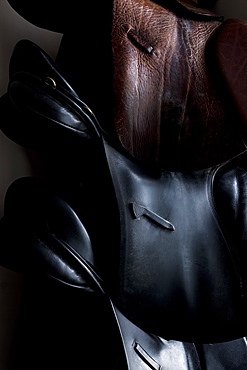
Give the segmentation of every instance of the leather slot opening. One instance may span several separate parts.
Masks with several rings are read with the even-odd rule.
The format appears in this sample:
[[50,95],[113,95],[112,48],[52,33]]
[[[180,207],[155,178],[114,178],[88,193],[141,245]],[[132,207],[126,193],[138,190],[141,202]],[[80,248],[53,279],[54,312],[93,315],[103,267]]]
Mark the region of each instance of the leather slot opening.
[[134,341],[133,343],[133,347],[138,356],[153,370],[161,370],[162,368],[148,353],[144,350],[140,344]]

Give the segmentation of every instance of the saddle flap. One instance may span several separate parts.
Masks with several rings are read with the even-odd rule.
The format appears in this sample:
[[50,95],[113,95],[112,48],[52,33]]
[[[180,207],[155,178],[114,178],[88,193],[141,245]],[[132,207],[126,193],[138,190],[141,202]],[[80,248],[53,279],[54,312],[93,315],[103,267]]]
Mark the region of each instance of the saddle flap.
[[[115,190],[119,210],[120,236],[119,255],[114,257],[113,267],[109,268],[107,285],[114,303],[125,316],[142,329],[165,338],[190,342],[211,342],[229,340],[243,335],[246,329],[244,302],[241,298],[246,295],[244,288],[245,275],[240,261],[245,258],[243,253],[239,256],[242,237],[236,231],[235,221],[231,221],[231,239],[224,219],[216,206],[216,198],[220,189],[214,194],[214,178],[221,167],[220,178],[227,169],[224,164],[204,170],[180,172],[164,171],[159,174],[146,170],[126,156],[105,143],[106,154]],[[243,165],[246,158],[245,154],[238,159]],[[229,166],[234,168],[235,163],[229,160]],[[246,172],[245,163],[242,170]],[[231,200],[226,201],[232,205]]]

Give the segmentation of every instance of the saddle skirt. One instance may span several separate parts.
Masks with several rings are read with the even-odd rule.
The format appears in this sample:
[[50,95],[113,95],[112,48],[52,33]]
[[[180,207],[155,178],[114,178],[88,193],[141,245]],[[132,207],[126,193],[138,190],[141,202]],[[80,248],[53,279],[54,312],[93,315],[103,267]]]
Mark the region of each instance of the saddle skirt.
[[191,172],[174,172],[164,171],[159,175],[150,173],[105,142],[106,154],[116,194],[120,215],[121,239],[118,260],[112,262],[113,266],[109,276],[108,287],[116,305],[132,322],[150,332],[165,338],[187,341],[218,342],[235,338],[246,334],[246,293],[245,254],[246,212],[247,200],[246,195],[247,151],[225,163],[208,169]]

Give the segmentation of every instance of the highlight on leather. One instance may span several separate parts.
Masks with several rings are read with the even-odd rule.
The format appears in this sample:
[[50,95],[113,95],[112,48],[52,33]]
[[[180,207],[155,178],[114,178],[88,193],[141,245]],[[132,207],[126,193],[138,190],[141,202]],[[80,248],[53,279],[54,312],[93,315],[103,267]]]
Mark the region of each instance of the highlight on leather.
[[112,28],[112,46],[114,70],[114,92],[115,96],[114,121],[115,130],[122,146],[135,159],[152,168],[175,170],[196,170],[212,166],[225,161],[242,152],[244,147],[240,133],[233,126],[236,110],[232,101],[223,88],[216,65],[216,56],[213,51],[214,36],[218,29],[224,26],[224,21],[216,17],[208,17],[203,21],[178,12],[178,8],[185,9],[188,5],[179,1],[162,1],[156,2],[136,0],[114,1]]
[[[98,141],[100,134],[100,127],[96,117],[90,108],[79,97],[67,81],[63,76],[55,62],[37,45],[28,40],[21,40],[16,45],[10,61],[10,78],[8,86],[8,92],[0,99],[0,103],[4,118],[1,122],[1,130],[11,139],[22,145],[36,149],[41,149],[47,146],[64,145],[64,144],[76,146],[79,138],[84,139],[85,146],[89,140],[94,147],[94,141]],[[28,62],[25,61],[28,54]],[[59,136],[59,140],[54,139]]]
[[[102,279],[99,276],[94,265],[94,254],[89,236],[84,226],[70,205],[61,197],[55,193],[39,180],[32,178],[21,178],[12,183],[7,192],[5,200],[5,214],[0,222],[1,244],[0,261],[7,267],[22,272],[33,272],[48,275],[64,284],[87,291],[95,291],[99,293],[104,294]],[[10,232],[14,227],[15,233]]]
[[[101,162],[89,169],[95,183],[83,199],[88,198],[93,211],[84,214],[83,202],[77,207],[85,217],[92,233],[88,234],[76,212],[59,197],[42,189],[32,181],[21,180],[14,184],[6,198],[5,215],[0,224],[5,262],[25,268],[35,268],[67,286],[95,293],[107,293],[113,303],[126,319],[118,322],[127,354],[130,343],[124,336],[131,338],[131,355],[155,370],[161,369],[160,355],[166,346],[166,338],[198,344],[236,340],[246,334],[247,323],[246,250],[247,221],[246,214],[247,199],[246,194],[246,149],[238,130],[232,124],[238,112],[225,90],[216,62],[220,60],[214,53],[227,23],[213,13],[197,6],[190,0],[178,1],[114,0],[112,25],[113,81],[115,91],[114,122],[117,137],[104,132],[91,112],[59,71],[58,66],[51,61],[41,49],[25,40],[18,44],[11,60],[9,89],[1,102],[15,107],[15,117],[21,117],[22,124],[16,133],[18,122],[7,131],[17,137],[27,131],[32,141],[38,126],[44,134],[52,132],[51,139],[68,140],[73,147],[86,142],[104,148]],[[90,236],[101,234],[96,226],[103,224],[104,219],[109,219],[107,243],[93,244]],[[110,244],[114,220],[119,218],[118,243]],[[143,341],[123,329],[128,319],[135,326]],[[97,274],[93,254],[102,262],[104,280]],[[113,197],[101,184],[110,172]],[[197,350],[192,346],[194,368],[201,368]],[[27,64],[23,49],[34,58]],[[85,179],[89,173],[80,170],[80,175]],[[231,96],[236,97],[239,92],[237,88]],[[89,168],[91,164],[89,155],[86,160]],[[117,202],[117,208],[112,207],[111,202]],[[18,251],[20,240],[23,247]],[[143,335],[142,330],[152,334]]]

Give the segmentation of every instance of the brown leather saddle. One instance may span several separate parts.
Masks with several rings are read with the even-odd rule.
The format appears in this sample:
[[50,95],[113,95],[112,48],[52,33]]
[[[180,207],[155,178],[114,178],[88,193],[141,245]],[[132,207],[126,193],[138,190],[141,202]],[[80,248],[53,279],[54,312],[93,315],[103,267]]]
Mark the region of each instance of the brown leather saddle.
[[[64,33],[57,60],[68,80],[80,97],[87,102],[107,131],[116,134],[124,148],[135,158],[149,166],[174,170],[201,169],[217,164],[232,157],[245,149],[244,139],[245,119],[243,112],[245,104],[241,104],[240,111],[231,95],[244,90],[244,79],[238,79],[238,87],[226,84],[227,79],[233,80],[231,61],[226,65],[224,57],[234,58],[241,64],[244,57],[244,48],[233,49],[228,53],[223,40],[228,37],[229,29],[233,40],[238,31],[245,33],[245,22],[236,20],[230,30],[231,21],[224,21],[213,12],[197,7],[194,1],[142,1],[115,0],[93,12],[102,37],[99,43],[97,33],[82,41],[87,54],[82,52],[77,48],[78,38],[85,34],[90,25],[90,20],[84,19],[79,27],[76,21],[76,4],[72,5],[70,10],[54,1],[47,15],[45,1],[35,7],[28,1],[21,5],[15,1],[10,1],[11,5],[27,19],[46,28]],[[74,26],[70,28],[66,20],[70,11],[74,14]],[[83,15],[90,12],[92,5],[86,4]],[[101,99],[95,99],[96,90]],[[59,12],[59,17],[54,17],[55,12]],[[239,36],[238,43],[243,39]]]
[[[191,7],[191,2],[174,2],[187,10],[187,17],[178,16],[181,12],[175,13],[167,9],[165,1],[158,4],[148,1],[114,1],[112,44],[114,66],[115,118],[115,128],[122,145],[136,158],[152,166],[176,170],[205,168],[221,162],[244,149],[239,136],[240,124],[238,130],[231,122],[240,120],[234,108],[222,81],[221,64],[222,60],[221,41],[217,36],[218,32],[225,34],[225,25],[215,15]],[[226,73],[231,73],[231,66],[228,64]],[[244,22],[236,22],[241,27]]]

